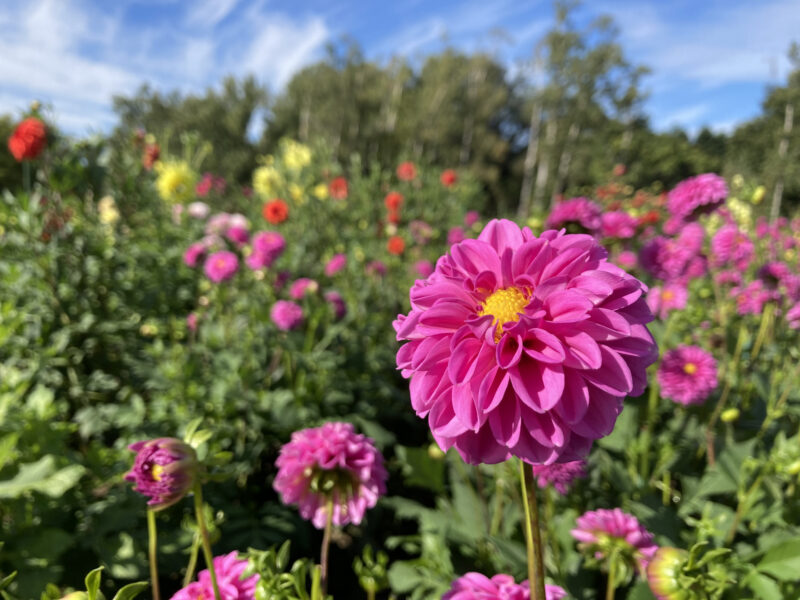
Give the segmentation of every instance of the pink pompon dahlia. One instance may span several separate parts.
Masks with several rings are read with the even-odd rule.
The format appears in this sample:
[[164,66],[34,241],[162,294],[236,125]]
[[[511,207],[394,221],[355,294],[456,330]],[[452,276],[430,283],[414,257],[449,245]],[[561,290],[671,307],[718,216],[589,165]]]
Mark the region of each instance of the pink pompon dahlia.
[[684,405],[697,404],[702,404],[717,387],[717,363],[713,356],[698,346],[681,346],[666,353],[658,369],[657,377],[663,396]]
[[694,219],[700,215],[711,211],[724,202],[728,194],[727,186],[723,178],[713,173],[706,173],[682,181],[673,189],[668,194],[667,208],[672,216],[684,221]]
[[347,264],[347,259],[346,255],[342,254],[336,254],[326,263],[324,271],[326,276],[331,277],[342,270]]
[[344,299],[339,292],[333,290],[324,293],[324,298],[333,311],[336,320],[341,320],[347,313],[347,307]]
[[303,298],[307,295],[315,294],[319,289],[319,285],[317,281],[309,278],[299,278],[292,283],[289,289],[289,294],[292,299],[299,300]]
[[150,509],[158,511],[173,505],[185,496],[192,488],[196,480],[199,467],[195,450],[190,446],[177,438],[159,438],[151,440],[140,441],[130,445],[129,449],[136,453],[133,468],[123,477],[128,481],[135,482],[135,491],[150,498],[147,504]]
[[536,465],[532,466],[532,472],[536,477],[538,486],[545,489],[548,484],[553,486],[559,493],[563,495],[567,493],[573,481],[578,478],[582,478],[586,476],[586,460],[579,460],[562,463],[556,463],[549,465]]
[[685,285],[675,283],[662,286],[654,286],[649,290],[646,298],[648,305],[653,313],[657,315],[659,319],[664,320],[674,310],[681,310],[686,307],[688,299],[688,291]]
[[195,242],[188,247],[184,253],[183,258],[185,264],[191,268],[195,268],[200,260],[202,260],[207,251],[207,246],[202,242]]
[[638,219],[623,211],[603,212],[601,219],[601,232],[603,237],[622,239],[627,239],[634,236],[638,225]]
[[600,230],[602,222],[600,205],[584,197],[577,197],[556,204],[546,221],[546,226],[555,229],[566,228],[569,233],[586,233],[593,234]]
[[754,255],[754,247],[753,243],[747,234],[739,229],[736,224],[726,224],[721,227],[713,237],[711,241],[711,248],[710,263],[717,268],[731,266],[740,271],[746,271]]
[[304,318],[302,307],[293,302],[284,300],[278,300],[273,305],[270,312],[271,319],[278,329],[285,331],[293,330],[302,324]]
[[256,270],[263,268],[269,268],[283,253],[286,247],[286,243],[285,239],[280,233],[273,231],[263,231],[256,234],[252,240],[252,251],[245,261],[251,269]]
[[204,270],[207,277],[212,281],[216,283],[231,279],[238,270],[239,264],[237,255],[229,251],[219,251],[210,255],[206,260],[204,266]]
[[327,423],[320,427],[306,429],[293,433],[291,441],[282,447],[276,464],[279,469],[273,485],[285,504],[296,504],[302,517],[309,520],[319,529],[324,528],[327,520],[327,504],[332,503],[332,523],[339,526],[351,523],[358,525],[363,519],[366,510],[375,506],[379,497],[386,492],[385,483],[388,475],[384,467],[383,457],[370,439],[361,434],[356,434],[352,425],[348,423]]
[[[237,559],[237,552],[234,551],[226,555],[218,556],[213,559],[214,568],[220,593],[221,600],[254,600],[256,587],[260,576],[256,574],[243,578],[242,576],[248,564],[247,559]],[[189,584],[174,594],[170,600],[214,600],[214,591],[209,570],[205,569],[199,572],[197,581]]]
[[508,220],[494,220],[487,224],[477,240],[465,240],[439,259],[431,277],[416,281],[410,292],[411,311],[394,322],[398,341],[408,341],[397,353],[397,366],[410,381],[411,403],[419,417],[427,417],[435,439],[444,451],[454,446],[465,461],[473,464],[502,462],[513,455],[535,465],[579,460],[587,454],[593,441],[611,433],[626,396],[641,394],[646,386],[646,368],[657,359],[657,347],[645,324],[654,319],[643,296],[647,288],[638,280],[607,261],[607,253],[590,235],[545,231],[539,238]]
[[[512,576],[504,574],[499,574],[489,578],[482,574],[475,572],[469,572],[452,582],[451,589],[442,596],[442,600],[530,600],[529,585],[527,581],[517,584]],[[545,588],[546,600],[561,600],[566,597],[566,592],[560,586],[547,584]]]
[[596,560],[602,560],[608,558],[611,553],[615,551],[637,565],[640,571],[644,570],[659,547],[654,543],[653,537],[638,521],[635,517],[622,511],[619,507],[586,512],[576,520],[577,527],[571,531],[572,536],[579,542],[579,546],[590,552]]

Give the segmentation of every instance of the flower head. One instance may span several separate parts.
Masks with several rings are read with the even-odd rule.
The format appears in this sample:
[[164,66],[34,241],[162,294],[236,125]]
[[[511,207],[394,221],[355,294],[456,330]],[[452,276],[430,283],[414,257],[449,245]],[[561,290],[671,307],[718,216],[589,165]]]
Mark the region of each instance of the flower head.
[[426,280],[418,280],[410,290],[411,311],[394,322],[398,341],[409,341],[397,353],[397,365],[410,383],[412,405],[419,417],[427,417],[434,437],[443,450],[454,446],[468,463],[497,463],[515,455],[535,465],[583,459],[594,440],[611,433],[625,396],[641,394],[646,386],[646,369],[657,357],[657,347],[645,324],[653,319],[643,297],[646,286],[606,260],[607,253],[591,236],[547,231],[539,237],[509,221],[492,220],[477,238],[457,244],[438,261],[433,274]]
[[754,246],[748,235],[740,230],[736,224],[726,224],[721,227],[711,240],[711,264],[715,267],[733,266],[741,272],[747,269],[754,254]]
[[548,217],[546,223],[547,227],[557,229],[564,227],[570,233],[586,233],[593,234],[601,228],[601,209],[595,202],[583,197],[577,197],[558,203]]
[[469,211],[465,214],[464,221],[464,227],[470,227],[479,221],[480,215],[478,211]]
[[282,153],[282,158],[283,162],[289,170],[295,171],[299,171],[310,164],[311,160],[311,151],[309,147],[296,141],[289,139],[281,139]]
[[337,177],[330,181],[328,188],[331,198],[338,200],[343,200],[347,198],[348,194],[348,185],[347,180],[343,177]]
[[417,170],[415,164],[409,161],[406,161],[399,164],[396,170],[397,177],[402,181],[412,181],[416,178],[417,174]]
[[[454,581],[450,590],[442,596],[442,600],[530,600],[530,593],[528,580],[517,585],[511,575],[499,574],[489,578],[482,574],[473,571],[462,576]],[[546,600],[560,600],[566,597],[566,592],[559,586],[547,584],[545,588],[545,594]]]
[[464,230],[460,226],[455,226],[449,230],[447,238],[448,245],[452,245],[457,244],[461,242],[466,238]]
[[717,386],[717,363],[713,356],[698,346],[681,346],[666,353],[659,367],[657,375],[658,381],[664,396],[676,402],[686,405],[703,403]]
[[207,218],[210,212],[210,208],[207,204],[203,202],[197,201],[198,202],[193,202],[188,205],[187,212],[189,216],[195,219],[200,220]]
[[235,244],[240,246],[246,244],[249,240],[249,232],[247,228],[237,227],[230,227],[225,233],[226,238]]
[[638,224],[638,220],[626,212],[622,211],[615,211],[613,212],[606,212],[602,214],[601,221],[601,232],[604,237],[623,239],[627,239],[634,236]]
[[433,273],[434,267],[430,261],[426,260],[421,260],[416,262],[414,266],[415,270],[419,276],[423,278],[427,278]]
[[279,171],[273,166],[268,164],[259,167],[253,173],[253,188],[260,197],[265,198],[269,198],[278,194],[283,183],[283,179]]
[[392,191],[387,194],[384,200],[385,207],[390,211],[395,211],[399,210],[402,205],[404,201],[403,195],[398,192]]
[[285,238],[279,233],[272,231],[264,231],[256,234],[252,240],[252,251],[246,260],[248,266],[253,270],[269,267],[281,256],[285,249],[286,245]]
[[342,270],[346,266],[347,262],[347,258],[345,254],[335,254],[326,264],[324,270],[326,276],[331,277]]
[[578,478],[582,478],[586,476],[586,460],[580,460],[562,463],[556,463],[549,465],[536,465],[532,466],[533,473],[537,478],[539,488],[545,488],[548,484],[553,486],[561,495],[566,494],[573,481]]
[[373,276],[382,277],[387,274],[387,268],[384,262],[377,260],[372,260],[366,265],[365,270],[367,274]]
[[[257,573],[243,578],[242,576],[249,562],[245,559],[239,560],[235,551],[226,555],[218,556],[213,559],[214,569],[220,594],[222,600],[254,600],[256,587],[260,577]],[[209,570],[205,569],[199,572],[197,581],[189,584],[172,596],[170,600],[214,600],[214,591]]]
[[46,143],[46,129],[42,121],[34,117],[29,117],[19,123],[8,140],[8,147],[11,153],[18,162],[28,160],[32,160],[38,157],[44,148]]
[[672,547],[660,547],[650,561],[646,569],[647,581],[651,590],[658,600],[683,600],[686,592],[684,582],[680,581],[681,569],[688,557],[688,552]]
[[443,186],[448,187],[452,187],[456,183],[458,178],[455,170],[451,169],[446,169],[441,173],[440,177],[440,181]]
[[672,310],[681,310],[685,308],[688,300],[688,291],[685,285],[674,283],[664,285],[663,288],[659,286],[655,286],[650,289],[647,295],[647,303],[653,313],[657,315],[659,319],[664,320]]
[[332,523],[340,526],[349,523],[360,524],[367,509],[375,506],[378,498],[386,492],[385,482],[388,476],[383,463],[383,458],[370,439],[356,433],[350,423],[327,423],[320,427],[306,429],[293,433],[291,441],[282,447],[276,464],[279,469],[273,485],[285,504],[296,504],[302,517],[309,520],[319,529],[324,528],[327,518],[327,504],[332,503]]
[[576,523],[577,527],[571,531],[572,536],[598,560],[602,560],[609,557],[611,553],[616,551],[638,566],[642,570],[646,568],[649,561],[655,553],[658,547],[654,542],[653,537],[638,521],[635,517],[624,512],[618,508],[613,509],[599,509],[595,511],[589,511],[578,517]]
[[186,161],[169,161],[156,163],[156,168],[158,175],[156,182],[156,187],[161,198],[167,202],[174,203],[185,203],[189,201],[194,197],[197,174],[194,172]]
[[405,249],[405,243],[404,239],[400,236],[395,235],[389,238],[387,242],[387,251],[391,254],[398,255],[402,254]]
[[718,206],[723,203],[728,194],[728,190],[724,179],[713,173],[707,173],[681,181],[668,195],[667,208],[671,215],[680,221],[688,221],[696,218],[701,214],[712,211]]
[[135,483],[135,491],[150,498],[147,504],[151,510],[160,510],[168,507],[182,499],[192,488],[197,478],[199,467],[196,454],[193,448],[177,438],[158,438],[152,440],[136,442],[128,447],[137,454],[132,469],[125,475],[125,479]]
[[206,245],[202,242],[197,242],[190,245],[184,253],[183,258],[185,264],[192,268],[196,267],[198,263],[205,255],[207,251]]
[[341,320],[346,315],[347,309],[344,299],[338,291],[330,290],[323,295],[326,301],[334,311],[334,315],[337,320]]
[[204,267],[205,275],[212,281],[216,283],[228,280],[233,277],[238,270],[239,264],[237,255],[229,251],[223,250],[211,254],[206,260]]
[[278,300],[273,305],[270,312],[271,319],[278,329],[284,331],[288,331],[296,328],[302,324],[304,318],[302,307],[292,301]]
[[296,300],[300,300],[307,295],[316,293],[319,289],[319,285],[315,280],[307,278],[299,278],[292,283],[289,290],[290,297]]
[[262,209],[262,216],[271,224],[276,225],[285,221],[289,215],[289,209],[287,203],[280,199],[275,199],[266,203],[265,203]]

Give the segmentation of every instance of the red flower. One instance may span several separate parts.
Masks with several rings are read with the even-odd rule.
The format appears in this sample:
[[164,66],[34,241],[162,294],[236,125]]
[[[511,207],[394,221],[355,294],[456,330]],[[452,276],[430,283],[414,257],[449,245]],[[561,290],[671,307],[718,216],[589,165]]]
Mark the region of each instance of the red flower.
[[343,177],[335,177],[329,184],[329,191],[330,195],[333,199],[340,200],[346,199],[348,195],[348,185],[347,180]]
[[16,128],[8,141],[8,148],[17,161],[32,160],[39,156],[44,148],[46,141],[46,130],[44,125],[38,118],[30,117],[22,121]]
[[402,254],[405,248],[405,242],[403,238],[399,236],[392,236],[387,243],[387,249],[389,253],[394,255],[398,255]]
[[263,217],[270,223],[276,225],[281,223],[287,219],[289,212],[288,205],[282,199],[276,199],[264,204],[262,211]]
[[142,162],[143,162],[143,166],[147,171],[151,170],[155,162],[159,159],[160,155],[160,147],[156,144],[149,144],[145,146]]
[[623,164],[619,163],[614,166],[613,170],[613,174],[615,177],[619,177],[623,176],[626,172],[626,166]]
[[400,221],[400,215],[399,211],[395,210],[390,210],[388,216],[388,221],[393,224],[398,224]]
[[387,194],[385,198],[384,203],[386,207],[389,211],[396,211],[402,206],[404,199],[403,195],[397,192],[392,191]]
[[457,174],[455,170],[451,169],[446,169],[441,173],[440,178],[440,182],[446,187],[450,187],[454,185],[457,181]]
[[397,167],[396,172],[398,178],[403,181],[411,181],[415,179],[417,175],[417,170],[415,164],[409,161],[407,161],[402,163]]

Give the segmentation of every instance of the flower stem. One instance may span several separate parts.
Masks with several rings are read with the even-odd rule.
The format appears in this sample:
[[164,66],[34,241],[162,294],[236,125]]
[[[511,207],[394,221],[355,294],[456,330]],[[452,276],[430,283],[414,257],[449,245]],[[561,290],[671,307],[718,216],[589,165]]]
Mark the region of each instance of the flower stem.
[[327,595],[328,572],[328,559],[332,528],[333,498],[331,494],[328,498],[326,510],[326,522],[323,536],[320,559],[321,573],[321,580],[322,595],[323,599]]
[[205,561],[208,568],[214,593],[215,600],[221,600],[221,596],[219,591],[216,574],[213,563],[213,556],[210,543],[204,515],[201,485],[197,483],[194,489],[194,501],[196,517],[201,538]]
[[751,486],[739,501],[737,507],[732,525],[725,539],[725,545],[731,545],[745,512],[749,507],[749,503],[752,497],[759,488],[764,476],[764,472],[760,473]]
[[650,385],[644,431],[642,432],[641,453],[641,463],[640,468],[641,476],[646,485],[649,481],[650,475],[650,459],[652,430],[654,429],[658,411],[659,395],[659,384],[652,378]]
[[525,518],[528,578],[532,600],[545,600],[544,572],[541,537],[539,526],[539,513],[536,490],[536,483],[534,477],[530,494],[528,493],[525,475],[524,462],[519,459],[519,475]]
[[183,587],[187,587],[191,582],[194,576],[201,542],[201,536],[196,532],[193,537],[193,541],[190,552],[190,558],[186,573],[183,582]]
[[714,427],[723,410],[731,389],[733,379],[736,375],[744,344],[747,334],[746,326],[743,323],[740,328],[734,354],[727,366],[725,373],[725,386],[707,426],[706,433],[707,458],[709,466],[715,465],[714,439]]
[[157,533],[155,517],[155,511],[147,509],[148,535],[148,546],[150,573],[151,582],[153,593],[153,600],[160,600],[160,596],[157,566]]
[[609,560],[608,573],[607,585],[605,598],[608,600],[614,600],[615,596],[616,583],[615,580],[615,574],[616,566],[615,553],[612,553]]

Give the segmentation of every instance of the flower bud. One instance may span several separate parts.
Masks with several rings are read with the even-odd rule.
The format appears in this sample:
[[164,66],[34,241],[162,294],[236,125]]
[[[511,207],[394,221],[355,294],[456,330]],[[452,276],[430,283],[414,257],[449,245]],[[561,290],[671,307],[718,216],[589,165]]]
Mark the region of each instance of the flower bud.
[[730,408],[723,411],[720,416],[721,420],[726,423],[731,423],[736,421],[740,416],[740,410],[737,408]]
[[648,583],[651,590],[658,600],[683,600],[689,596],[679,580],[680,571],[688,555],[685,551],[671,547],[661,547],[656,552],[646,569]]
[[159,438],[152,440],[138,442],[130,445],[129,449],[137,453],[132,469],[125,475],[125,479],[135,483],[135,491],[149,497],[148,506],[151,510],[162,510],[181,500],[192,488],[197,480],[199,465],[195,451],[191,446],[176,438]]

